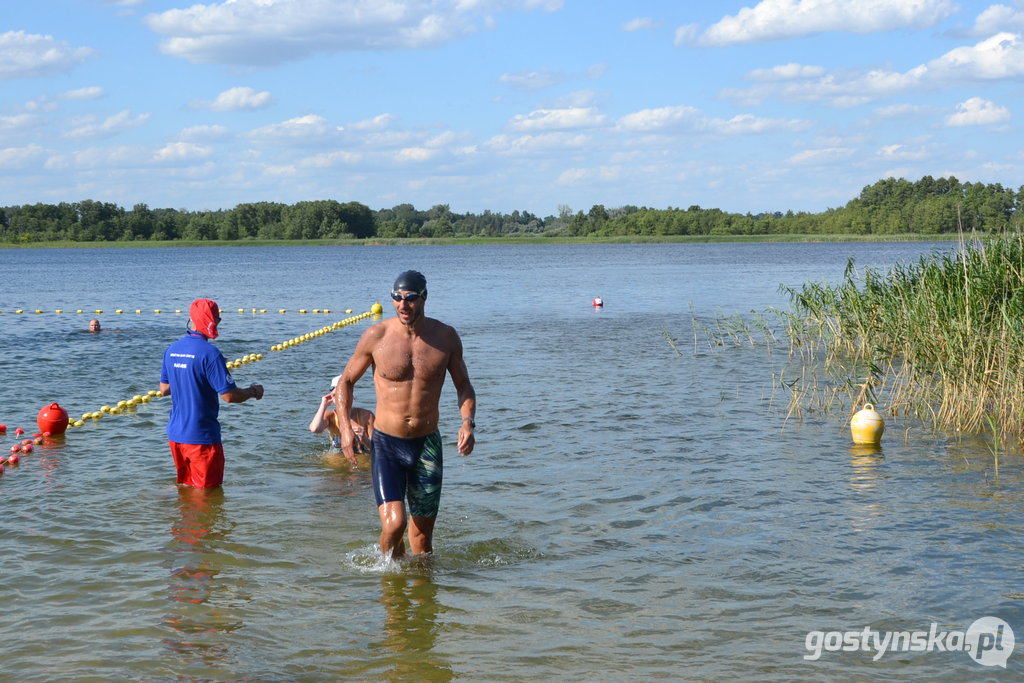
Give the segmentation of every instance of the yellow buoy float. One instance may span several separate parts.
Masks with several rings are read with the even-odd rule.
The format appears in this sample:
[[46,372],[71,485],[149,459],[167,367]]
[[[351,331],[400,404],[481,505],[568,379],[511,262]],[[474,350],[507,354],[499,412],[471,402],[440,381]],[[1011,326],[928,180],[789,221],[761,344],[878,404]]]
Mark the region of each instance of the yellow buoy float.
[[871,403],[867,403],[862,410],[858,411],[853,417],[850,424],[853,441],[857,444],[879,444],[885,428],[883,419]]

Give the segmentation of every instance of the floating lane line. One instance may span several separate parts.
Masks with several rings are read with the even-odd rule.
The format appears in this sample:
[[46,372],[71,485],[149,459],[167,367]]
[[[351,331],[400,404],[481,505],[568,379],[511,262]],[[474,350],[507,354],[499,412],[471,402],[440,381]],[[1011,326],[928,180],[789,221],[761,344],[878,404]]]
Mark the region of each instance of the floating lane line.
[[[68,427],[82,427],[109,415],[118,415],[136,412],[137,406],[163,397],[158,390],[151,390],[144,394],[137,394],[128,399],[119,401],[113,405],[103,405],[99,410],[83,413],[79,419],[69,418]],[[376,302],[369,311],[340,320],[330,325],[271,346],[269,351],[283,351],[320,337],[371,317],[380,317],[383,308]],[[226,362],[229,371],[245,365],[263,360],[265,356],[261,353],[252,353]]]
[[[8,310],[0,310],[0,314],[9,314],[20,315],[24,314],[35,315],[52,313],[53,314],[92,314],[101,315],[105,313],[105,309],[94,309],[90,311],[84,308],[68,309],[57,308],[51,311],[38,308],[34,309],[17,308]],[[146,313],[158,314],[182,314],[184,309],[167,309],[155,308],[150,311],[139,308],[131,309],[118,308],[111,311],[112,314],[120,315],[133,313],[139,315]],[[276,311],[280,314],[294,313],[303,315],[307,314],[318,315],[316,314],[329,315],[334,312],[329,308],[303,308],[291,310],[279,307]],[[253,307],[251,308],[237,308],[238,314],[267,314],[270,309]],[[352,313],[352,309],[345,309],[344,313],[348,314]],[[231,309],[226,307],[220,310],[224,312]]]

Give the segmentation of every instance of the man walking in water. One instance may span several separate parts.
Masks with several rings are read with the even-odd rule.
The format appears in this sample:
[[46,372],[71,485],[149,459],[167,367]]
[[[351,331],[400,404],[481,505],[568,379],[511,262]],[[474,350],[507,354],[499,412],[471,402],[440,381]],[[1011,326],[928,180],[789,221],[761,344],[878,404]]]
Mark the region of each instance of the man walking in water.
[[[391,294],[397,316],[370,327],[361,337],[335,388],[335,409],[341,432],[342,451],[351,464],[355,464],[354,435],[348,418],[353,402],[353,387],[372,365],[377,401],[373,439],[373,485],[381,523],[380,545],[382,553],[396,559],[405,555],[404,535],[408,527],[410,552],[414,554],[431,553],[433,531],[439,507],[443,471],[442,442],[438,429],[440,396],[446,372],[452,377],[462,419],[457,442],[458,453],[469,456],[474,447],[476,398],[463,357],[461,338],[453,328],[424,314],[427,292],[425,276],[416,271],[406,271],[396,278]],[[407,497],[409,508],[408,520],[405,507]]]

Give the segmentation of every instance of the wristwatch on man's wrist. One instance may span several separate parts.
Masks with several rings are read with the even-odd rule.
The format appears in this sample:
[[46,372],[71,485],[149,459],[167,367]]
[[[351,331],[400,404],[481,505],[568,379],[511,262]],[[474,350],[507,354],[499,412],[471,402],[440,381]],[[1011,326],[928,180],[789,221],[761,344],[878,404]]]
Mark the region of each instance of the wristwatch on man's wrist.
[[475,429],[475,419],[470,417],[465,417],[461,419],[464,422],[468,422],[471,428]]

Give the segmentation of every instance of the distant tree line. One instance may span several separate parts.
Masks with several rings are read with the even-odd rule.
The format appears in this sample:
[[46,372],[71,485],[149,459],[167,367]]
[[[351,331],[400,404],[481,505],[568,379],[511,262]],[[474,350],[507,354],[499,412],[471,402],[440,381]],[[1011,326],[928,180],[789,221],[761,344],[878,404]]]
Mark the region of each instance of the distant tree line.
[[0,208],[0,243],[27,243],[53,241],[90,242],[152,240],[292,240],[412,237],[493,237],[531,235],[595,237],[624,236],[821,234],[844,235],[938,234],[964,231],[997,232],[1019,229],[1024,205],[1024,185],[1016,191],[998,184],[962,183],[954,177],[936,179],[928,175],[915,182],[887,177],[866,188],[844,206],[819,213],[800,212],[740,214],[699,207],[657,209],[633,206],[607,209],[597,204],[584,213],[562,205],[557,216],[539,217],[527,211],[507,213],[457,214],[444,204],[420,211],[409,203],[375,211],[361,203],[330,200],[304,201],[292,205],[270,202],[244,203],[230,210],[192,211],[177,209],[153,209],[138,203],[130,211],[114,204],[89,200],[54,205],[41,203]]

